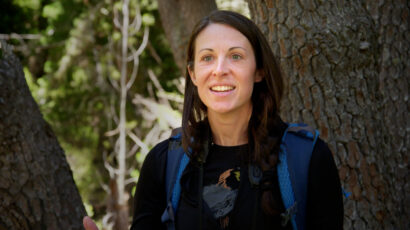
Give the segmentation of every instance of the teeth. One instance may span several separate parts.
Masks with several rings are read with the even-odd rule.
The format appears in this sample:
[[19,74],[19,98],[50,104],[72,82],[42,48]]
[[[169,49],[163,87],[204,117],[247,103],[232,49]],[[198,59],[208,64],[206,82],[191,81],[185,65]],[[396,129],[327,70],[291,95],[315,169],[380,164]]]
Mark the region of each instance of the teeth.
[[215,86],[211,88],[211,90],[221,92],[233,90],[235,88],[232,86]]

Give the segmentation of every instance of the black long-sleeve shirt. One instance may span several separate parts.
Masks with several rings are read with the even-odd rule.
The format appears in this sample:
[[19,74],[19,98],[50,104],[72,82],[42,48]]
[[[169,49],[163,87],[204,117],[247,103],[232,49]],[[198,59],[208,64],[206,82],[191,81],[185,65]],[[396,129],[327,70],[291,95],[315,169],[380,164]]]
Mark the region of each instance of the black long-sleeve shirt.
[[[290,224],[282,228],[279,216],[267,216],[260,207],[258,199],[259,190],[252,188],[248,178],[247,165],[242,164],[237,154],[247,150],[248,146],[239,146],[227,147],[215,145],[210,151],[204,169],[204,187],[215,188],[214,184],[226,188],[234,194],[234,200],[228,204],[216,205],[213,199],[204,199],[202,216],[204,229],[252,229],[252,224],[256,224],[255,229],[291,229]],[[307,217],[307,229],[343,229],[343,205],[341,187],[337,169],[330,151],[324,142],[318,139],[312,154],[309,168],[306,219]],[[166,206],[165,180],[166,162],[169,141],[165,140],[153,148],[147,156],[142,167],[134,201],[134,216],[131,229],[167,229],[161,222],[160,218]],[[198,198],[198,168],[190,163],[185,170],[181,179],[182,192],[176,219],[176,225],[178,230],[191,229],[198,229],[199,221]],[[254,203],[258,204],[256,219],[254,220]],[[275,196],[280,196],[278,188],[273,190]],[[224,215],[219,218],[219,214]]]

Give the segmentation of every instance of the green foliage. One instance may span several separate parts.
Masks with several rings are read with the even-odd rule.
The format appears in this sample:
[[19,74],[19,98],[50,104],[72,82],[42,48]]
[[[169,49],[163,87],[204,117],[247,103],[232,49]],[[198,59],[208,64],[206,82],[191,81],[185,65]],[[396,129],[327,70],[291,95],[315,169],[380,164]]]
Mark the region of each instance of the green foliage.
[[155,25],[155,17],[154,19],[153,15],[146,13],[142,15],[142,20],[145,25],[150,26],[151,26]]
[[250,14],[248,4],[246,0],[216,0],[216,1],[218,8],[218,9],[225,10],[229,10],[233,11],[238,12],[250,18]]
[[34,31],[32,30],[36,31],[36,27],[38,27],[41,20],[32,20],[33,18],[37,18],[40,16],[37,12],[39,8],[40,4],[40,0],[14,0],[12,1],[2,1],[0,9],[0,33],[12,33],[10,32],[27,33]]
[[[105,193],[100,184],[108,182],[108,175],[104,168],[102,156],[104,152],[111,152],[114,147],[113,141],[105,133],[115,128],[113,117],[119,107],[117,98],[118,93],[109,83],[120,79],[119,63],[116,59],[116,54],[120,48],[115,42],[122,40],[120,30],[113,25],[114,8],[121,11],[120,1],[98,0],[83,1],[79,0],[12,0],[2,4],[0,11],[0,33],[35,34],[41,35],[40,39],[26,41],[12,40],[8,41],[23,50],[19,54],[25,67],[24,70],[29,87],[45,118],[51,125],[65,151],[77,185],[88,211],[92,212],[98,217],[103,210],[91,207],[103,205]],[[161,86],[169,95],[181,98],[174,80],[180,77],[178,70],[158,18],[157,2],[153,0],[142,0],[140,1],[131,1],[131,22],[139,4],[142,17],[142,28],[149,26],[149,49],[145,49],[140,57],[137,79],[130,90],[127,105],[127,128],[137,133],[139,137],[144,137],[151,129],[154,124],[158,124],[163,129],[170,129],[167,114],[180,120],[181,114],[175,110],[180,104],[171,101],[172,108],[161,105],[157,105],[160,116],[153,121],[147,121],[146,115],[153,112],[145,105],[132,103],[135,94],[148,98],[156,105],[160,97],[153,86],[153,94],[147,86],[152,84],[147,72],[150,68],[157,77]],[[140,46],[143,36],[143,28],[128,40],[135,47]],[[140,150],[129,162],[140,166],[146,154],[145,150]],[[149,148],[153,145],[152,139],[142,139]],[[137,178],[139,174],[138,168],[132,171],[132,176]]]
[[49,21],[49,23],[57,20],[59,16],[63,14],[64,12],[64,10],[61,2],[57,1],[43,7],[42,16],[48,19]]
[[38,0],[12,0],[13,4],[21,8],[25,8],[33,10],[39,10],[40,8],[40,3],[42,3]]

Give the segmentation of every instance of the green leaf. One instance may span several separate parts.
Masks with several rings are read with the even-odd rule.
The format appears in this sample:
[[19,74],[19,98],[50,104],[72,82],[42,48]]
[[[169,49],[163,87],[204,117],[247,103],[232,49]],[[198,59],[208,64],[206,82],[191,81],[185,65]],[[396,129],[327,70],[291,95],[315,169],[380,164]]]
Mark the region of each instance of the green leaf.
[[149,26],[153,26],[155,23],[155,19],[153,15],[148,13],[144,13],[142,16],[142,21],[144,25]]
[[73,73],[72,78],[73,76],[72,80],[70,84],[73,88],[78,87],[80,87],[86,84],[87,78],[87,76],[84,70],[84,69],[77,68]]
[[18,6],[22,8],[28,8],[34,10],[39,10],[40,6],[40,0],[13,0],[13,4]]
[[133,120],[132,121],[128,121],[126,124],[126,128],[129,130],[130,130],[136,127],[137,125],[137,121]]
[[64,14],[64,10],[60,1],[57,1],[52,3],[48,5],[46,5],[43,9],[42,16],[46,18],[48,18],[54,20],[58,18],[63,12]]

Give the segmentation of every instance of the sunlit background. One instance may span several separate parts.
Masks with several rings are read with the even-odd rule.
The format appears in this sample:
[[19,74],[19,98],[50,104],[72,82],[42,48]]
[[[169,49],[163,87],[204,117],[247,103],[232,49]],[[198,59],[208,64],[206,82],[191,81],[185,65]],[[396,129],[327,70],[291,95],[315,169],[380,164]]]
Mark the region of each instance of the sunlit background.
[[[109,230],[112,225],[111,218],[117,210],[113,202],[121,192],[117,184],[121,182],[126,199],[131,197],[134,192],[141,165],[148,151],[158,142],[168,137],[172,129],[180,126],[184,84],[184,80],[174,60],[159,19],[157,2],[152,0],[131,0],[127,9],[130,19],[126,35],[120,28],[124,13],[122,1],[72,0],[53,1],[49,0],[2,0],[0,12],[0,37],[9,43],[22,62],[26,79],[33,96],[38,104],[45,119],[50,124],[66,154],[76,183],[87,211],[97,222],[99,226]],[[249,16],[249,11],[246,1],[234,1],[218,0],[217,4],[219,9],[230,9]],[[128,199],[130,218],[132,214],[132,199]],[[126,54],[121,51],[124,40],[127,45]]]

